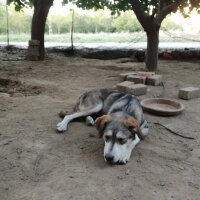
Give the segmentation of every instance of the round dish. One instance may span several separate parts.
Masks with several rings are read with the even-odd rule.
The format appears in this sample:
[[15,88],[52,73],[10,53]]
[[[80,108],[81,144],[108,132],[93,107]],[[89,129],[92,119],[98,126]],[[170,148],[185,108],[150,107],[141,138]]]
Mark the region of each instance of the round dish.
[[176,101],[171,99],[159,98],[152,98],[150,99],[146,99],[142,101],[141,100],[141,104],[143,108],[143,109],[151,113],[164,116],[171,116],[180,114],[184,109],[184,105]]

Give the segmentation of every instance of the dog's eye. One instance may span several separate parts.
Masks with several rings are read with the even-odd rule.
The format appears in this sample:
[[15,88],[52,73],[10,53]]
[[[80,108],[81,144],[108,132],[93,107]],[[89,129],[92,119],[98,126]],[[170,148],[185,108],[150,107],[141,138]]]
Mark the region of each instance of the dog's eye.
[[127,140],[125,139],[127,138],[118,138],[118,142],[121,144],[125,144]]
[[106,135],[105,137],[105,141],[108,142],[111,138],[111,136]]

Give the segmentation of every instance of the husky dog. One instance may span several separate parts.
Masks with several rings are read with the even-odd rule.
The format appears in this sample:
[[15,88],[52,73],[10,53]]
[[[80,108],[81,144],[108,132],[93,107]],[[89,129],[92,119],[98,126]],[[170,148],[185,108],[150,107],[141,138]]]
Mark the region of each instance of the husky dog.
[[[66,131],[68,123],[74,119],[82,117],[86,117],[86,123],[89,125],[95,125],[101,138],[102,136],[105,142],[104,151],[104,158],[107,162],[112,164],[119,163],[126,163],[129,161],[132,151],[136,145],[141,140],[147,135],[148,131],[148,123],[144,118],[142,109],[140,104],[136,98],[130,94],[121,92],[117,90],[109,89],[98,89],[87,92],[80,97],[78,102],[74,110],[75,112],[69,115],[63,115],[64,119],[59,123],[57,125],[57,131],[62,132]],[[94,121],[93,116],[98,114],[102,115]]]

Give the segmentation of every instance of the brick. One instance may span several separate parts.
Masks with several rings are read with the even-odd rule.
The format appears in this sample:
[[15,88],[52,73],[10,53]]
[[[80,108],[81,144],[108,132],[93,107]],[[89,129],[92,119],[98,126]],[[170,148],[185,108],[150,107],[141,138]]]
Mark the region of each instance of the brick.
[[127,77],[127,81],[130,81],[136,83],[134,84],[142,83],[140,84],[145,84],[146,81],[146,77],[142,76],[135,75],[131,75]]
[[136,74],[139,76],[149,77],[155,75],[155,72],[150,72],[140,71]]
[[38,56],[28,55],[26,57],[27,60],[34,61],[38,61],[39,59],[39,57]]
[[143,84],[134,84],[136,85],[131,85],[127,86],[126,91],[127,92],[128,92],[136,96],[138,96],[146,94],[147,90],[147,86]]
[[31,47],[29,44],[28,50],[35,50],[39,51],[39,46],[33,45],[35,46],[32,45]]
[[39,56],[39,51],[38,50],[34,50],[30,49],[32,50],[29,49],[28,51],[28,55],[35,56]]
[[159,85],[162,81],[162,76],[160,75],[154,75],[147,78],[147,85],[151,85],[155,86]]
[[117,83],[117,88],[119,91],[126,92],[126,88],[129,86],[134,85],[134,83],[129,81],[126,81],[122,82],[118,84]]
[[28,52],[39,52],[39,49],[35,48],[28,48]]
[[40,45],[40,41],[38,40],[29,40],[29,46],[33,46],[31,45],[35,46],[33,45],[39,46]]
[[138,73],[134,72],[130,72],[128,73],[124,73],[120,74],[120,80],[122,81],[126,81],[127,77],[131,75],[136,75]]
[[179,90],[179,98],[187,100],[198,97],[200,96],[200,90],[199,88],[191,87],[186,87],[188,88],[183,88]]

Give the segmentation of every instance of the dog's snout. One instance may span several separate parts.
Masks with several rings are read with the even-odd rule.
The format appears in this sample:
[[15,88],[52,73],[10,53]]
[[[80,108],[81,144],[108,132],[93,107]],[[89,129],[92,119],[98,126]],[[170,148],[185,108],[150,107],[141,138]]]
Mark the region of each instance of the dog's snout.
[[106,161],[111,162],[113,162],[114,158],[114,156],[108,153],[108,154],[105,155],[105,157]]

